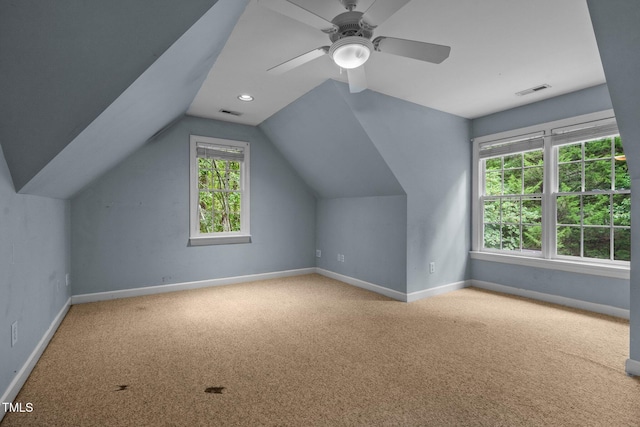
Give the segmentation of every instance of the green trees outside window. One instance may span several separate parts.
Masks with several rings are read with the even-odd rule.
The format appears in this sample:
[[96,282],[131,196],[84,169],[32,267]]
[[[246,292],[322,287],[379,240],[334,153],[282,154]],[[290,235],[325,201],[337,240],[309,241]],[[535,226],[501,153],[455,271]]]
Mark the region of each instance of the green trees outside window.
[[543,181],[543,150],[534,150],[485,160],[485,194],[483,210],[484,220],[484,248],[514,251],[540,251],[542,246],[542,203]]
[[[543,252],[543,242],[555,242],[555,248],[551,248],[551,256],[566,256],[615,261],[630,261],[630,225],[630,178],[620,136],[614,136],[555,146],[551,149],[552,159],[544,159],[544,148],[507,154],[497,157],[482,159],[484,186],[481,190],[481,200],[483,248],[487,249],[517,252]],[[543,230],[543,210],[555,208],[555,230]],[[554,170],[555,176],[550,181],[555,188],[549,189],[544,188],[545,161],[554,161],[554,168],[547,167],[547,171]],[[544,238],[549,233],[556,233],[550,237]]]
[[198,188],[199,192],[198,205],[198,213],[200,233],[227,232],[241,231],[241,163],[236,161],[199,157],[198,162]]
[[558,255],[563,255],[610,260],[630,261],[630,211],[631,207],[630,190],[630,178],[620,136],[606,138],[566,145],[558,147],[558,193],[556,198],[557,210],[557,223],[556,238]]

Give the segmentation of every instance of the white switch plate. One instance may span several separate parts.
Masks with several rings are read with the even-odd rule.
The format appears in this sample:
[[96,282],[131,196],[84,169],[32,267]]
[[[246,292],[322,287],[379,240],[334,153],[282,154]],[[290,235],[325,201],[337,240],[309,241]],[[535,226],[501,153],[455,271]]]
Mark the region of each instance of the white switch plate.
[[429,270],[431,274],[435,273],[435,262],[431,262],[429,265]]
[[320,258],[321,256],[321,250],[317,249],[316,252],[316,257]]

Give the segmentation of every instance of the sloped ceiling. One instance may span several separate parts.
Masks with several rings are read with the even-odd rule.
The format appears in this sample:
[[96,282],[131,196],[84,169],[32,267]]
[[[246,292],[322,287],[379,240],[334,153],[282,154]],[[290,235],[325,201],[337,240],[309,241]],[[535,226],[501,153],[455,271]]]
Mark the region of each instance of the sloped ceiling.
[[166,0],[115,0],[107,2],[9,0],[0,2],[0,139],[16,190],[53,197],[67,198],[128,155],[161,128],[186,111],[249,0],[196,0],[185,2]]
[[608,87],[615,112],[617,122],[619,126],[632,179],[640,179],[640,145],[636,136],[640,134],[640,123],[638,116],[640,101],[640,86],[638,82],[638,70],[640,66],[640,56],[637,51],[640,44],[640,31],[638,24],[640,17],[640,6],[637,0],[617,0],[613,1],[589,0],[588,4],[595,33],[608,83]]
[[300,175],[319,197],[327,198],[402,195],[404,191],[346,102],[338,87],[341,83],[329,79],[265,121],[259,126]]

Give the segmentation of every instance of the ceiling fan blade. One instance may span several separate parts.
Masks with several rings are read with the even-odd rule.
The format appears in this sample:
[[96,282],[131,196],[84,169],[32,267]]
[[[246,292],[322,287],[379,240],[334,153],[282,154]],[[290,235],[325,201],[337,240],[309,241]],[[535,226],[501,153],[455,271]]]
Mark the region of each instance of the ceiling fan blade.
[[389,37],[378,37],[372,41],[376,50],[382,52],[411,58],[432,63],[439,64],[448,58],[451,50],[450,46],[441,45]]
[[332,23],[308,10],[294,3],[287,0],[257,0],[257,3],[272,10],[327,33],[332,33],[337,31],[338,27]]
[[313,60],[321,56],[325,55],[328,51],[330,47],[324,46],[305,53],[298,56],[273,67],[267,70],[268,73],[278,75],[286,72],[290,70]]
[[376,27],[385,21],[411,0],[376,0],[362,16],[362,20],[371,26]]
[[364,65],[359,66],[359,67],[347,70],[347,74],[348,78],[350,93],[358,93],[364,91],[367,87],[367,82],[365,70]]

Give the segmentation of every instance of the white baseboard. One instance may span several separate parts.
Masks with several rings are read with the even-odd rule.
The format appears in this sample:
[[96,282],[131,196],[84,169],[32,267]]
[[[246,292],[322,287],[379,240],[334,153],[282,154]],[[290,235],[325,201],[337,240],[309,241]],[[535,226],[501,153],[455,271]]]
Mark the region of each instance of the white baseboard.
[[[71,298],[69,298],[55,318],[24,364],[0,399],[0,402],[13,402],[21,389],[55,333],[68,311],[71,305]],[[0,413],[0,422],[5,414],[4,406]]]
[[407,294],[399,291],[394,290],[368,282],[320,268],[316,267],[315,272],[321,275],[361,288],[380,294],[399,301],[406,302]]
[[443,294],[471,286],[471,280],[461,281],[432,288],[414,292],[406,294],[406,301],[411,302]]
[[348,276],[337,273],[317,267],[316,272],[321,275],[358,287],[377,293],[402,302],[411,302],[430,297],[443,294],[470,286],[470,281],[462,281],[414,292],[408,294]]
[[309,274],[315,273],[315,267],[299,269],[248,275],[206,280],[153,286],[129,289],[76,295],[71,296],[71,304],[77,304],[102,301],[115,299],[148,295],[171,292],[194,289],[234,284],[246,282]]
[[626,360],[625,369],[627,374],[631,376],[640,376],[640,361],[637,361],[632,359],[628,359]]
[[626,319],[629,319],[630,314],[629,310],[611,306],[574,299],[545,293],[507,286],[494,283],[476,280],[471,280],[471,286],[502,293],[515,295],[556,304],[603,314]]

